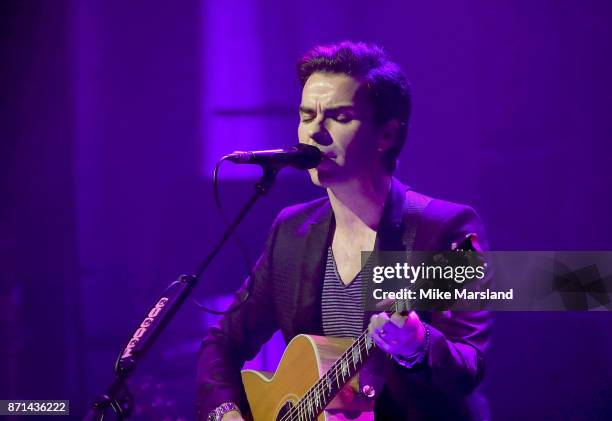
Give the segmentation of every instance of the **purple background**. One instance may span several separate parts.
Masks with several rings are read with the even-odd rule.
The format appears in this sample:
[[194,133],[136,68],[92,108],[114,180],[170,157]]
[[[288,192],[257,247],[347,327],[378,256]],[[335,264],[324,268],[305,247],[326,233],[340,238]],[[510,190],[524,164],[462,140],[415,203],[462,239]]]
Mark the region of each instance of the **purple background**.
[[[484,218],[494,250],[612,250],[610,143],[612,139],[612,4],[605,1],[502,1],[388,2],[336,1],[282,2],[185,0],[173,2],[67,1],[2,1],[0,29],[0,398],[70,399],[73,414],[83,414],[90,401],[110,383],[114,358],[152,302],[170,281],[194,268],[220,234],[221,222],[212,203],[210,174],[215,160],[234,149],[259,149],[296,143],[299,87],[293,68],[298,57],[314,44],[349,39],[380,43],[405,70],[413,84],[414,110],[407,146],[397,176],[423,193],[472,205]],[[486,385],[494,419],[604,419],[612,417],[612,316],[608,313],[499,313],[487,368]],[[189,301],[139,370],[133,390],[140,405],[151,401],[149,393],[138,390],[162,385],[155,394],[174,401],[176,412],[192,418],[197,345],[211,320]],[[273,217],[281,207],[321,195],[302,174],[288,170],[241,227],[241,236],[253,262]],[[230,243],[194,293],[197,300],[219,305],[247,274],[239,251]],[[222,170],[224,202],[230,215],[250,193],[256,172],[226,166]],[[282,349],[277,343],[254,364],[272,366]]]

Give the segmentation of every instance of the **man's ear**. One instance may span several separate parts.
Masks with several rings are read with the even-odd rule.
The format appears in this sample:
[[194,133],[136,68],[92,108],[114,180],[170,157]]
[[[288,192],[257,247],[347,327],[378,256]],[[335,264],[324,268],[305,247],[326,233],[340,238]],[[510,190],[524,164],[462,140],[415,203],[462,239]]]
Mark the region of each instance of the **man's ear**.
[[396,144],[397,140],[398,133],[400,126],[400,121],[396,119],[392,119],[379,128],[378,149],[380,152],[384,152],[391,148]]

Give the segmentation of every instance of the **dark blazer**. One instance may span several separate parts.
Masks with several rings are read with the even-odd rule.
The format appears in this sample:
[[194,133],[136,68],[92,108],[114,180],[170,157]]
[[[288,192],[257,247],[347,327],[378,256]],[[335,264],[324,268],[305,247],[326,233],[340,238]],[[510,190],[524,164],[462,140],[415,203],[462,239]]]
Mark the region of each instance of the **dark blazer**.
[[[322,335],[321,296],[327,248],[333,235],[334,217],[328,197],[290,207],[281,211],[272,226],[263,251],[252,272],[252,290],[248,300],[236,311],[225,315],[218,324],[210,329],[200,348],[197,375],[197,411],[201,419],[222,402],[234,402],[240,405],[242,411],[248,413],[248,405],[241,382],[240,371],[245,361],[251,360],[279,328],[287,342],[300,333]],[[384,389],[376,400],[375,410],[376,420],[440,419],[467,420],[488,419],[486,401],[475,391],[484,374],[484,355],[490,339],[490,314],[485,311],[473,312],[419,312],[420,317],[430,324],[430,349],[425,363],[408,370],[389,359],[386,364]],[[472,208],[432,198],[421,214],[414,241],[414,250],[431,251],[449,250],[452,242],[459,242],[469,233],[477,233],[482,247],[487,249],[487,242],[482,223]],[[385,205],[377,237],[377,248],[381,250],[403,250],[404,218],[407,187],[393,179],[391,190]],[[236,295],[236,300],[246,294],[246,282]]]

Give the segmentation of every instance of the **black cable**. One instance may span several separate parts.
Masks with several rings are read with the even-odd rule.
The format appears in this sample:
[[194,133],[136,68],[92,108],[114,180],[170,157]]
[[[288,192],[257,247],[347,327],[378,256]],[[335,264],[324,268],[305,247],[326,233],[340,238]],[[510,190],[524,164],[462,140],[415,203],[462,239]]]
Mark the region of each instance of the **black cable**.
[[[202,304],[192,297],[192,301],[202,310],[208,313],[219,315],[229,314],[237,310],[244,304],[251,294],[253,277],[252,268],[248,254],[238,234],[234,232],[234,240],[241,254],[248,273],[246,294],[244,296],[238,303],[228,309],[223,311],[211,309]],[[221,164],[228,158],[227,154],[217,161],[213,173],[213,194],[216,207],[222,220],[226,227],[229,227],[229,221],[224,211],[219,194],[218,176]]]

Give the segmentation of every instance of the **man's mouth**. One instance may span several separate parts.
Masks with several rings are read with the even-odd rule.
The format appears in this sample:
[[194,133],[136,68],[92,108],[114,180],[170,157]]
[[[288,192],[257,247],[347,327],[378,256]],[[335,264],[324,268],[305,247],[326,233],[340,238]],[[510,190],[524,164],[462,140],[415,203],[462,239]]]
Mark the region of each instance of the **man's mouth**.
[[335,154],[329,153],[322,153],[322,158],[317,168],[331,168],[335,166],[336,166],[336,164],[335,160],[337,156]]

